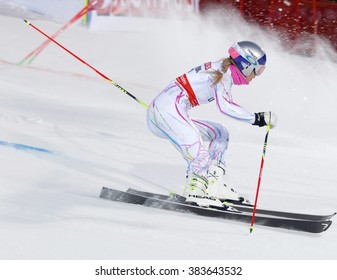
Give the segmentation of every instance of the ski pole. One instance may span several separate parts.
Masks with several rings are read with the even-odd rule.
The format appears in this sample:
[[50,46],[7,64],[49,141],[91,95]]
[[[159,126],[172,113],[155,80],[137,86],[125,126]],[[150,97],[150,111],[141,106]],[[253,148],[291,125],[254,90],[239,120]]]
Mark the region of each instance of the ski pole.
[[29,26],[30,26],[53,42],[71,55],[84,64],[94,71],[106,80],[112,84],[121,91],[129,96],[146,108],[148,108],[148,105],[133,95],[128,91],[111,79],[105,75],[89,64],[81,58],[56,41],[56,40],[49,36],[30,22],[30,21],[24,19],[24,22]]
[[253,229],[256,212],[258,198],[260,187],[264,163],[264,159],[265,157],[267,144],[270,127],[270,124],[268,124],[266,129],[266,133],[264,141],[263,151],[262,156],[260,167],[259,175],[258,180],[256,194],[255,199],[254,206],[251,223],[250,229],[250,233],[252,233]]
[[[95,5],[97,4],[97,0],[94,0],[94,1],[82,8],[72,19],[59,29],[56,33],[50,37],[55,38],[64,31],[72,24],[78,20],[81,17],[89,12],[94,9]],[[45,48],[46,48],[51,41],[47,39],[47,40],[40,45],[34,50],[31,52],[18,63],[19,66],[29,59],[28,63],[31,63],[38,55]]]

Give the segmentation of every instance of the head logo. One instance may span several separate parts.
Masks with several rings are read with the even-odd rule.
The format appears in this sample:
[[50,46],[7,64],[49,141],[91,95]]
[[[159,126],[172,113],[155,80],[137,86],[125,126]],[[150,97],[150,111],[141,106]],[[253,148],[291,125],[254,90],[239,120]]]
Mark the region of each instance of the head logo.
[[257,60],[257,58],[255,54],[249,49],[247,49],[247,50],[251,56],[252,56],[254,60]]
[[247,69],[250,65],[251,64],[248,64],[243,61],[241,63],[241,70]]
[[247,61],[254,65],[257,65],[257,63],[255,59],[251,56],[247,55],[246,57]]

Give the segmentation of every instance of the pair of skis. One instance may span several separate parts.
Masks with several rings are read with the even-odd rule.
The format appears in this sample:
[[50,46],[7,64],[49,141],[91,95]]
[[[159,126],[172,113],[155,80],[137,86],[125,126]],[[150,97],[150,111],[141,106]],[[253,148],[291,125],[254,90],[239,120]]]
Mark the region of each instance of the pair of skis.
[[[122,191],[114,189],[103,187],[99,198],[120,202],[141,205],[149,207],[162,209],[177,212],[190,213],[205,217],[226,219],[250,224],[253,211],[253,205],[245,203],[238,203],[224,204],[224,208],[207,208],[189,204],[185,202],[185,198],[176,194],[167,195],[145,192],[130,188],[126,191]],[[320,233],[326,231],[332,224],[331,218],[337,214],[335,213],[327,215],[317,215],[278,211],[262,209],[256,209],[255,220],[255,224],[271,227],[313,233]]]

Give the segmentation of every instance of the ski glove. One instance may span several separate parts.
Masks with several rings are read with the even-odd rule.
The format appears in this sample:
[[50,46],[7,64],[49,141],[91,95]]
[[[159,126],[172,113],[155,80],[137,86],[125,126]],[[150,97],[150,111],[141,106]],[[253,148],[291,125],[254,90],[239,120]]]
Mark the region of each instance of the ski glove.
[[275,113],[268,111],[270,112],[263,112],[255,113],[255,122],[252,124],[254,125],[258,125],[259,127],[266,126],[268,123],[270,126],[270,128],[274,128],[276,126],[277,122],[277,117]]

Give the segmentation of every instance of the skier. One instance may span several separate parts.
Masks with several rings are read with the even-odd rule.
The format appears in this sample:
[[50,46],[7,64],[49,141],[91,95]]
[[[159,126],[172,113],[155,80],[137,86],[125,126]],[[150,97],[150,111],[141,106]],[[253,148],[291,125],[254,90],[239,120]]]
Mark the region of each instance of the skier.
[[[228,49],[229,57],[213,62],[208,62],[196,67],[172,81],[168,85],[152,102],[147,111],[147,123],[150,130],[157,136],[168,139],[180,152],[188,164],[187,173],[187,180],[184,190],[185,202],[194,202],[201,206],[223,206],[219,199],[239,200],[241,199],[237,192],[225,185],[225,154],[229,140],[229,133],[224,125],[210,121],[190,119],[188,112],[191,108],[214,101],[220,112],[237,120],[261,127],[268,124],[271,128],[275,126],[277,119],[275,114],[271,112],[252,113],[233,102],[231,91],[232,85],[247,85],[264,71],[266,63],[266,54],[256,43],[249,41],[240,41]],[[210,142],[209,147],[205,145],[204,141]]]

